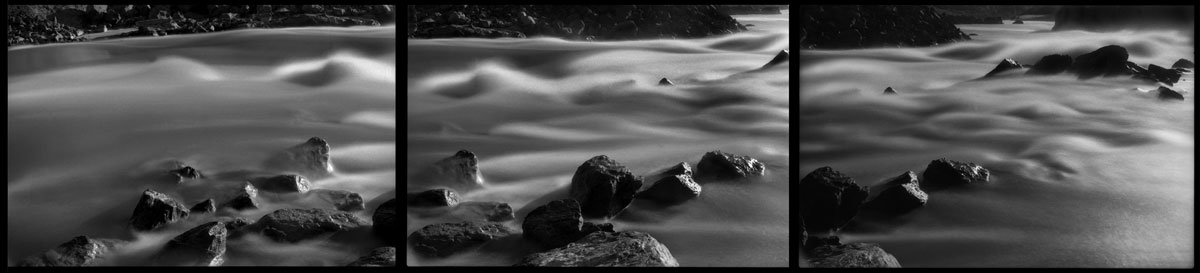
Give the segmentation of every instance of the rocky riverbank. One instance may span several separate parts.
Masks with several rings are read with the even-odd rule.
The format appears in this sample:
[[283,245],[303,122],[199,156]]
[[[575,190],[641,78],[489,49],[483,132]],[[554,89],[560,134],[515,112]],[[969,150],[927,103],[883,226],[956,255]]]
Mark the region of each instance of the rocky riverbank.
[[538,36],[557,37],[572,40],[617,40],[679,38],[697,38],[745,31],[745,27],[713,5],[589,5],[567,6],[535,5],[417,5],[408,7],[407,34],[409,38],[454,38],[465,37],[488,38],[522,38]]
[[800,6],[799,20],[801,49],[844,49],[878,47],[917,47],[930,46],[970,39],[970,37],[941,16],[932,7],[924,6],[887,5],[849,5],[845,6]]

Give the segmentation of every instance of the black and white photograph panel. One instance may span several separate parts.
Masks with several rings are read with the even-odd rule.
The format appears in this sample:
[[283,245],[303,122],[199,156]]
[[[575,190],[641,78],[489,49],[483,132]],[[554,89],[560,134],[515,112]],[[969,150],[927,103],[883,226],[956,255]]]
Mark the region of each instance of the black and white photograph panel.
[[1194,268],[1195,247],[1195,161],[1194,6],[1034,6],[847,5],[800,7],[799,99],[798,195],[794,200],[804,221],[801,267],[1056,267],[1079,268]]
[[400,234],[396,220],[396,5],[8,5],[7,173],[8,177],[7,251],[9,267],[157,266],[393,266]]
[[789,166],[789,55],[789,9],[787,5],[407,5],[407,190],[406,266],[545,266],[550,267],[639,266],[677,267],[787,267],[789,263]]

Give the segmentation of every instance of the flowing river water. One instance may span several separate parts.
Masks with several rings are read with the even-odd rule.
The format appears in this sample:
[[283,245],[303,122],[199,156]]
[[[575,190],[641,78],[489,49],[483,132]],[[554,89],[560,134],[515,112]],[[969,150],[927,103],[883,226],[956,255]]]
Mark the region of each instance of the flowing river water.
[[[1172,89],[1184,91],[1185,101],[1167,101],[1156,99],[1156,85],[1122,77],[1079,80],[1070,75],[1013,77],[976,81],[1007,57],[1028,65],[1049,54],[1070,54],[1073,58],[1113,43],[1128,48],[1131,62],[1169,67],[1180,58],[1195,60],[1193,38],[1174,31],[1153,31],[1098,33],[1079,31],[1048,32],[1053,22],[1028,21],[1022,26],[1007,23],[1003,25],[960,25],[964,32],[978,34],[974,40],[933,47],[842,50],[808,50],[800,52],[799,134],[799,176],[826,165],[851,176],[861,185],[877,185],[906,171],[922,172],[932,159],[942,158],[977,163],[992,171],[989,183],[931,193],[926,206],[897,219],[858,219],[842,231],[842,242],[876,242],[906,267],[1192,267],[1195,248],[1194,129],[1195,101],[1194,74],[1188,73]],[[900,95],[882,96],[885,87],[893,87]]]
[[[577,167],[593,156],[604,154],[628,167],[636,175],[643,176],[685,160],[694,167],[704,153],[715,150],[751,156],[765,163],[768,176],[754,183],[706,183],[699,198],[674,206],[664,207],[637,200],[614,219],[589,221],[613,223],[616,230],[645,231],[667,247],[681,266],[787,266],[789,229],[789,91],[789,64],[761,68],[780,51],[789,47],[786,14],[737,17],[741,22],[756,24],[749,32],[699,39],[587,42],[545,38],[513,39],[433,39],[408,41],[407,95],[407,171],[410,177],[423,168],[464,148],[473,152],[479,157],[479,169],[486,184],[483,189],[461,194],[461,201],[497,201],[511,204],[517,219],[502,223],[517,232],[517,236],[494,241],[482,248],[442,259],[421,257],[408,250],[407,265],[512,265],[533,251],[520,237],[522,218],[531,210],[550,201],[567,197],[566,191]],[[406,235],[443,219],[422,217],[409,213]],[[410,179],[408,191],[424,190],[430,186]],[[660,78],[673,80],[675,86],[657,86]]]
[[[166,241],[193,227],[220,217],[243,217],[254,220],[276,209],[309,206],[304,200],[283,202],[260,199],[260,209],[194,216],[160,230],[134,233],[124,226],[145,188],[165,193],[188,206],[220,194],[217,189],[244,183],[235,174],[262,170],[264,160],[272,154],[317,136],[330,142],[333,176],[311,179],[312,188],[350,191],[361,194],[368,208],[355,215],[369,222],[373,211],[382,202],[395,197],[396,163],[395,26],[367,28],[330,27],[244,30],[205,34],[115,40],[12,48],[8,51],[8,262],[10,266],[31,255],[42,253],[76,236],[129,240],[130,246],[117,251],[101,265],[144,265],[146,256],[161,248]],[[315,240],[291,244],[273,243],[257,235],[230,240],[225,265],[346,265],[382,244],[375,240],[324,241]],[[163,171],[156,166],[167,160],[181,160],[214,179],[182,184],[146,178],[146,174]]]

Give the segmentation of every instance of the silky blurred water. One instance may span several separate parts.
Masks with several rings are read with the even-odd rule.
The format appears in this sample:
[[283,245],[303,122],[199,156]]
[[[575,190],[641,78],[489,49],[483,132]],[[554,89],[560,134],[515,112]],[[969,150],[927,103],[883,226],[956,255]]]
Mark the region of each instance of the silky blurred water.
[[[739,34],[701,39],[606,42],[567,41],[554,38],[507,39],[437,39],[408,41],[407,98],[407,170],[409,175],[464,148],[477,154],[486,188],[461,195],[461,201],[496,201],[510,203],[518,219],[504,223],[519,234],[495,241],[482,248],[442,259],[418,257],[409,248],[407,265],[478,265],[509,266],[536,250],[520,238],[520,223],[528,211],[556,199],[566,198],[566,190],[577,167],[593,156],[606,154],[640,176],[685,161],[694,166],[705,152],[719,150],[751,156],[766,163],[767,177],[754,183],[706,183],[699,198],[670,208],[638,200],[611,221],[617,230],[643,231],[665,244],[681,266],[787,266],[788,260],[789,102],[789,64],[759,69],[788,45],[787,14],[774,16],[772,22],[743,20],[761,26]],[[409,212],[407,233],[444,220],[422,218]],[[408,180],[410,192],[431,187],[419,181]],[[656,86],[660,78],[673,80],[675,86]]]
[[[1009,72],[996,79],[973,81],[992,70],[1004,57],[1031,65],[1046,54],[1068,54],[1075,57],[1113,43],[1127,48],[1132,62],[1170,67],[1179,57],[1194,60],[1194,41],[1175,31],[1157,31],[1098,33],[1079,31],[1047,32],[1054,22],[1027,21],[1024,25],[958,25],[975,40],[936,47],[844,50],[813,50],[800,52],[800,176],[826,165],[851,176],[861,185],[874,185],[909,170],[921,173],[930,161],[941,157],[980,164],[992,171],[990,183],[931,193],[927,206],[898,219],[858,218],[842,233],[842,242],[877,242],[907,267],[1194,267],[1195,224],[1194,163],[1194,74],[1188,73],[1172,89],[1184,91],[1185,101],[1164,101],[1156,98],[1156,85],[1125,78],[1104,78],[1081,81],[1070,75],[1023,77]],[[885,87],[894,87],[900,95],[882,96]]]
[[[143,259],[173,237],[197,225],[213,220],[212,215],[196,216],[154,232],[131,232],[124,227],[144,189],[167,193],[189,207],[207,198],[217,198],[221,191],[243,183],[240,174],[263,171],[262,162],[272,154],[317,136],[328,140],[335,172],[331,177],[310,179],[314,188],[346,190],[362,194],[368,210],[356,214],[369,221],[376,206],[395,195],[396,167],[395,26],[368,28],[306,28],[242,30],[216,33],[10,48],[8,54],[8,265],[52,248],[77,236],[131,240],[133,245],[111,256],[104,265],[143,265]],[[253,236],[231,241],[225,265],[346,265],[382,244],[369,240],[350,240],[337,243],[314,241],[295,244],[276,244]],[[155,167],[166,160],[181,160],[213,179],[181,185],[145,177],[161,171]],[[255,220],[277,208],[310,206],[304,201],[272,201],[260,199],[260,209],[220,214]]]

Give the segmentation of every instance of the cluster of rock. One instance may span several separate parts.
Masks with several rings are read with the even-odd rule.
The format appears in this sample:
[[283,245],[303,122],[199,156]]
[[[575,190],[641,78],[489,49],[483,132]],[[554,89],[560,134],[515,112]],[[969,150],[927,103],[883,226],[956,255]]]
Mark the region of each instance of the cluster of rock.
[[[189,208],[169,195],[150,189],[144,190],[127,225],[135,231],[159,230],[195,215],[217,213],[218,207],[236,210],[256,209],[259,192],[315,196],[329,201],[328,207],[300,209],[279,209],[265,215],[256,221],[240,218],[207,222],[174,237],[160,251],[153,254],[150,261],[156,265],[181,266],[221,266],[225,260],[227,239],[250,234],[259,234],[274,241],[291,243],[320,238],[368,227],[392,246],[392,250],[377,249],[352,265],[395,266],[395,250],[398,240],[395,232],[399,227],[394,198],[378,206],[373,215],[373,222],[358,218],[352,211],[364,210],[362,197],[355,193],[340,190],[314,189],[303,176],[291,173],[265,177],[251,177],[232,194],[222,197],[207,198]],[[23,260],[18,266],[81,266],[94,265],[113,249],[123,246],[129,242],[107,239],[96,239],[80,236],[45,253]],[[328,143],[315,136],[306,143],[283,152],[287,154],[299,148],[306,151],[320,151],[315,155],[295,158],[293,171],[308,171],[328,165]],[[175,162],[166,172],[171,183],[204,183],[204,177],[192,167]],[[229,199],[219,205],[214,198]]]
[[733,33],[746,30],[743,26],[713,5],[575,5],[568,6],[548,5],[409,5],[408,10],[408,21],[407,30],[409,38],[447,38],[468,37],[491,38],[521,38],[539,36],[559,37],[574,40],[615,40],[673,38],[694,38]]
[[[692,167],[684,161],[645,177],[632,174],[625,166],[605,155],[592,157],[577,168],[572,178],[568,194],[570,198],[554,200],[530,210],[521,223],[521,237],[545,250],[525,257],[517,266],[679,266],[668,249],[648,234],[635,231],[617,231],[612,224],[591,222],[584,219],[607,219],[615,216],[627,208],[636,197],[670,205],[678,204],[700,196],[702,183],[747,181],[766,174],[764,164],[752,158],[713,150],[702,157],[694,179]],[[420,216],[438,216],[442,222],[425,226],[409,235],[408,242],[418,254],[428,257],[444,257],[479,247],[492,241],[514,235],[516,231],[506,227],[503,223],[514,219],[511,207],[499,202],[463,202],[456,191],[447,187],[407,193],[409,211]],[[474,189],[479,175],[475,155],[465,150],[433,164],[431,169],[452,170],[422,177],[437,179],[451,185],[471,184]],[[643,181],[653,182],[643,191]],[[454,168],[447,168],[447,162],[453,162]]]
[[[1032,66],[1021,65],[1011,58],[1003,60],[982,78],[993,78],[1010,71],[1014,71],[1028,67],[1023,75],[1039,76],[1066,73],[1075,74],[1080,80],[1084,80],[1098,77],[1110,77],[1127,76],[1147,82],[1160,83],[1172,86],[1179,81],[1183,74],[1188,72],[1195,66],[1190,60],[1180,59],[1169,69],[1151,63],[1145,68],[1128,60],[1129,56],[1128,51],[1123,47],[1116,45],[1108,45],[1086,54],[1081,55],[1075,58],[1065,54],[1055,54],[1044,56]],[[1165,87],[1160,87],[1160,98],[1167,99],[1184,99],[1176,94],[1180,93]]]
[[862,243],[842,244],[835,234],[858,214],[860,209],[895,216],[906,214],[924,206],[930,197],[925,191],[933,191],[970,184],[988,182],[990,174],[988,170],[976,164],[960,162],[942,158],[932,161],[927,167],[919,180],[915,172],[908,171],[883,183],[884,188],[875,198],[868,201],[869,187],[859,185],[850,177],[827,166],[816,169],[800,180],[798,187],[799,196],[801,243],[811,264],[818,267],[901,267],[895,258],[881,249],[877,245]]
[[801,48],[812,49],[842,49],[876,47],[921,47],[966,40],[970,40],[969,36],[941,16],[932,7],[909,5],[841,5],[837,6],[801,6],[799,16]]
[[[248,28],[300,27],[307,26],[377,26],[395,22],[395,5],[389,5],[222,5],[85,5],[63,6],[18,6],[16,16],[10,11],[9,26],[17,25],[17,30],[9,29],[9,46],[18,45],[87,40],[81,37],[86,33],[106,32],[111,29],[128,28],[137,28],[137,31],[125,33],[118,36],[158,36],[172,34],[201,33]],[[62,25],[48,24],[56,22]]]

